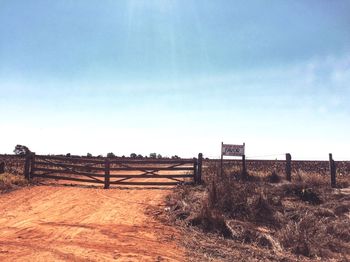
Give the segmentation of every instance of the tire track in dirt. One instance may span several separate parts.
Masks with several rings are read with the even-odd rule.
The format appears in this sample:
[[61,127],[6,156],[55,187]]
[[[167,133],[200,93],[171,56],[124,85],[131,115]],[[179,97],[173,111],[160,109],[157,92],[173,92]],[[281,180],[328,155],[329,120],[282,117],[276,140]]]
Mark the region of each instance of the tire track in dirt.
[[0,196],[0,261],[7,261],[144,261],[184,261],[184,250],[177,246],[177,240],[181,236],[174,228],[162,224],[144,213],[148,205],[162,205],[164,198],[170,191],[163,189],[111,189],[107,190],[92,188],[56,186],[36,186],[26,188],[6,194]]

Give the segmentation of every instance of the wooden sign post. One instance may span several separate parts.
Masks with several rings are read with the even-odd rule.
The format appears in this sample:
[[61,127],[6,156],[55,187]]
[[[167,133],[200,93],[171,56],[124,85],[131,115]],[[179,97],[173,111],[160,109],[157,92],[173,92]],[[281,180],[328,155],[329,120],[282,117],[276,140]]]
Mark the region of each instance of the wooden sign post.
[[247,174],[246,168],[245,155],[245,143],[242,145],[224,144],[222,141],[221,148],[221,176],[223,176],[223,157],[226,156],[241,156],[242,158],[242,176],[245,178]]

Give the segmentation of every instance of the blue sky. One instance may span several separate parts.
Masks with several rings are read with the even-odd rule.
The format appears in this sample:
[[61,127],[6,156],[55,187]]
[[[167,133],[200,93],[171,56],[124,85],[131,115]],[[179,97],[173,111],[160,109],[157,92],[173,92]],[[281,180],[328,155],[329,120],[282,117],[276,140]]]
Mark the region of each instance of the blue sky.
[[144,154],[155,152],[167,155],[195,156],[199,151],[210,157],[220,156],[220,143],[246,143],[247,157],[270,155],[274,159],[289,151],[294,158],[326,159],[329,152],[333,152],[335,158],[350,158],[350,103],[350,1],[297,1],[260,1],[158,0],[100,1],[82,0],[38,1],[0,0],[0,116],[1,152],[10,153],[16,144],[24,144],[39,153],[106,154],[112,152],[121,155],[133,152]]

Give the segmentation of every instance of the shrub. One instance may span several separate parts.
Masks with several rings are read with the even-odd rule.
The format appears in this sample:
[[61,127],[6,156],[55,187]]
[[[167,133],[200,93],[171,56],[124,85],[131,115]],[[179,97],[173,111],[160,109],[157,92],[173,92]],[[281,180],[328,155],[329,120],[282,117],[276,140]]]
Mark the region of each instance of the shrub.
[[151,158],[155,158],[154,159],[158,156],[157,155],[156,153],[150,153],[149,157]]
[[194,226],[197,226],[201,228],[206,232],[214,232],[219,234],[225,237],[231,237],[231,233],[230,229],[226,225],[224,216],[218,211],[214,209],[211,209],[208,205],[204,205],[204,206],[201,211],[196,217],[191,220],[191,224]]
[[111,152],[107,154],[107,158],[114,158],[115,156],[115,154]]
[[271,183],[279,183],[281,181],[281,177],[279,176],[275,170],[267,177],[267,181]]
[[289,196],[296,196],[300,198],[303,201],[307,202],[311,204],[318,205],[322,203],[322,201],[320,197],[318,192],[304,183],[297,182],[297,183],[283,185],[282,190],[283,190],[283,194]]
[[137,156],[137,154],[135,153],[131,153],[130,156],[130,158],[136,158]]

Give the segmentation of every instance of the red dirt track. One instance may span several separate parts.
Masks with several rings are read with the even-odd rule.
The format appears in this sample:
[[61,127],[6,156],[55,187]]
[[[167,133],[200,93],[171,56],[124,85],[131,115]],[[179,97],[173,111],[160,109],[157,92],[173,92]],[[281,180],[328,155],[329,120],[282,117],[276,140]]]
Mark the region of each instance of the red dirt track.
[[1,195],[0,200],[0,261],[184,261],[184,251],[177,246],[178,233],[174,228],[162,224],[145,213],[148,206],[158,206],[163,204],[164,197],[168,194],[170,189],[148,189],[144,188],[126,189],[113,189],[105,190],[98,188],[76,187],[70,187],[59,185],[29,187],[6,194]]

